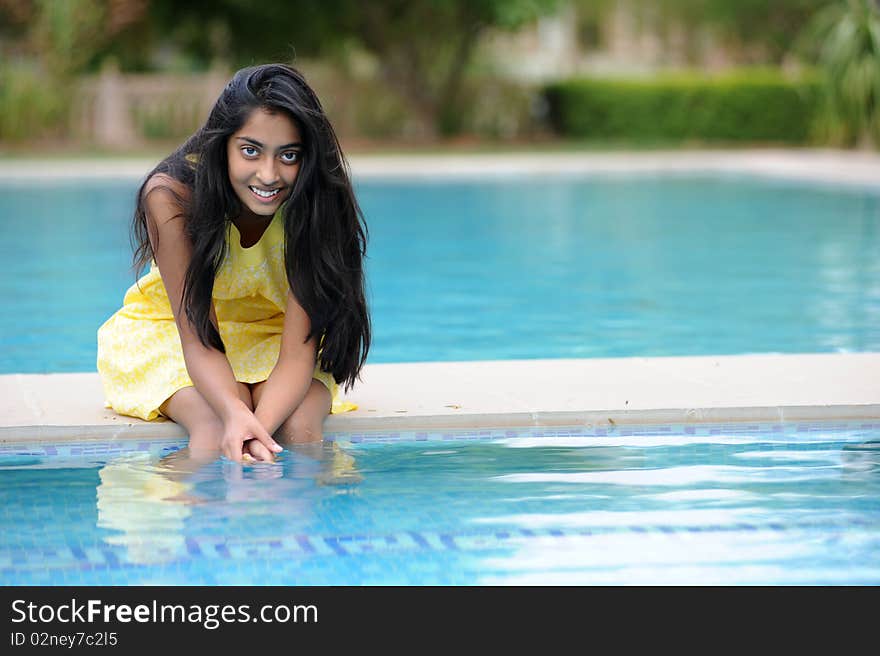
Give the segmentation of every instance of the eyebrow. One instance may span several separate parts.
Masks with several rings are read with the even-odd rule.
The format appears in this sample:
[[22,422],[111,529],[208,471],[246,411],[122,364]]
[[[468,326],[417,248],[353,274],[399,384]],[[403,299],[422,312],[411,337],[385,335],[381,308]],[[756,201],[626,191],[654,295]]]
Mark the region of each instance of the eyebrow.
[[[264,144],[250,137],[244,136],[235,137],[239,140],[249,142],[261,148],[265,148]],[[282,150],[294,147],[302,147],[302,142],[293,142],[281,146],[276,150]]]

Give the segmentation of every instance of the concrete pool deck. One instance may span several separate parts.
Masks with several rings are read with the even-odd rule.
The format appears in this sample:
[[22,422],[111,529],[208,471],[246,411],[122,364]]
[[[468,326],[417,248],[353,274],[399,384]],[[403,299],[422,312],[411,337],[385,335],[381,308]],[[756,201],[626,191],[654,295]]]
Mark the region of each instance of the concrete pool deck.
[[[469,153],[376,155],[355,153],[348,158],[354,176],[358,179],[385,178],[403,179],[494,178],[520,175],[671,174],[706,173],[724,175],[750,175],[796,181],[875,187],[880,186],[880,153],[823,149],[744,149],[740,150],[696,150],[613,152],[514,152],[498,154]],[[0,180],[7,182],[39,182],[47,180],[140,180],[156,164],[158,160],[112,157],[97,159],[31,159],[23,157],[0,158]]]
[[[357,411],[327,418],[326,432],[481,427],[766,421],[780,421],[880,419],[880,353],[768,355],[479,362],[451,363],[440,362],[366,365],[360,384],[346,396],[360,406]],[[520,175],[669,174],[707,173],[722,175],[746,175],[811,183],[880,188],[880,154],[850,151],[765,149],[761,150],[582,153],[403,155],[354,155],[349,158],[355,179],[497,178]],[[172,422],[145,422],[120,416],[104,408],[101,384],[96,373],[35,375],[13,374],[0,376],[0,442],[43,440],[183,437],[183,429]],[[4,182],[32,184],[51,180],[140,180],[156,162],[143,159],[56,160],[0,159],[0,177]]]
[[[368,364],[363,370],[362,381],[346,397],[360,405],[356,411],[328,417],[325,432],[545,426],[603,426],[652,423],[673,424],[711,422],[763,422],[880,419],[880,353],[853,354],[767,355],[471,362],[445,363]],[[183,428],[169,421],[147,422],[121,416],[103,407],[103,393],[97,373],[36,375],[18,374],[0,376],[0,443],[37,440],[153,438],[184,437]]]

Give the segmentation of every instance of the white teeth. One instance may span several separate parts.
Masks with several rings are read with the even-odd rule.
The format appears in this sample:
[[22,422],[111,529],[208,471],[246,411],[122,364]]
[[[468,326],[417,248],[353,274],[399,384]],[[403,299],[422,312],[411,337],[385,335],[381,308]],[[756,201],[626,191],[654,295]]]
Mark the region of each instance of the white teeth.
[[252,186],[248,187],[257,195],[263,198],[270,198],[278,194],[280,190],[276,189],[269,191],[262,190]]

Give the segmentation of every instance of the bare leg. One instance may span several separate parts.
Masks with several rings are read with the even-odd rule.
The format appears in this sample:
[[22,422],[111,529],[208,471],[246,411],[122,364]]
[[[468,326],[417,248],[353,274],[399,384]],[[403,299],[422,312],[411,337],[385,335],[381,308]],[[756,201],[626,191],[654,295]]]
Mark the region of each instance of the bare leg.
[[[313,379],[311,385],[304,399],[300,405],[275,433],[274,437],[280,442],[289,444],[293,452],[320,461],[323,465],[322,472],[315,478],[319,484],[336,485],[345,485],[360,482],[362,477],[357,470],[354,459],[346,453],[335,443],[323,443],[323,422],[331,410],[332,398],[325,385],[319,381]],[[261,382],[252,388],[254,402],[259,403]],[[260,443],[256,446],[264,448]]]
[[[324,384],[317,380],[313,379],[304,399],[292,414],[282,424],[276,432],[275,438],[281,442],[296,444],[311,442],[320,442],[323,438],[322,426],[331,409],[332,398],[329,391]],[[258,405],[264,383],[258,383],[253,386],[253,402]]]
[[[212,408],[195,387],[190,386],[180,390],[167,400],[160,409],[163,414],[184,427],[189,435],[188,449],[174,460],[189,461],[197,467],[218,457],[220,453],[220,442],[223,432],[223,424]],[[238,394],[249,408],[254,409],[250,389],[244,383],[238,383]]]

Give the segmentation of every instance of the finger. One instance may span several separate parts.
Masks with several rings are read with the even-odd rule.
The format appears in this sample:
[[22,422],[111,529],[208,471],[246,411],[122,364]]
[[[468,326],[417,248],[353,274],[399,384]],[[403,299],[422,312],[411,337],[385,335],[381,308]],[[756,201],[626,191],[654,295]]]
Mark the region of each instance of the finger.
[[224,455],[229,459],[235,462],[241,462],[242,457],[242,453],[241,448],[235,448],[234,444],[226,444],[224,447]]
[[245,445],[245,454],[257,460],[270,462],[274,461],[274,455],[265,446],[257,440],[253,439],[248,441]]
[[266,447],[270,451],[276,453],[283,451],[283,447],[276,442],[264,429],[253,436]]
[[261,443],[255,440],[252,443],[251,454],[259,460],[267,462],[274,462],[274,454],[270,451]]

